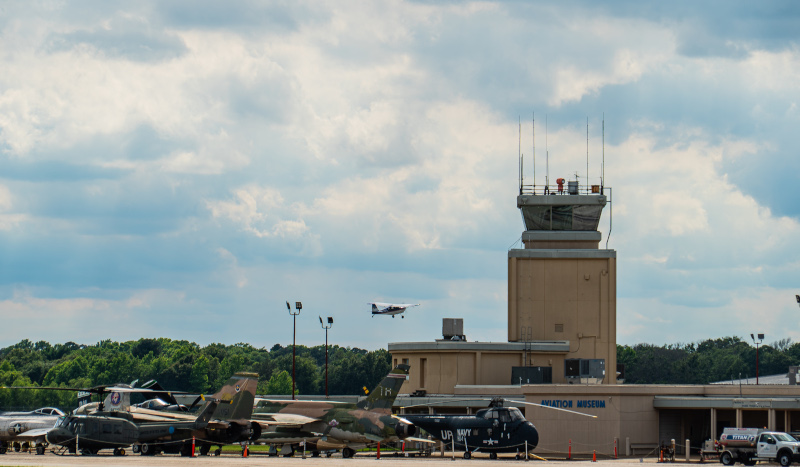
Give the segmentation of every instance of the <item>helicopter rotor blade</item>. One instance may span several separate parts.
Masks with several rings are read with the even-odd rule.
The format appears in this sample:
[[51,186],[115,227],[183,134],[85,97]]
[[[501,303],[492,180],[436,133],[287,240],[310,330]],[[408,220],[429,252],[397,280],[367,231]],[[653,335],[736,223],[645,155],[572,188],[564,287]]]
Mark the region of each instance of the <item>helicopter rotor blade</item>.
[[548,406],[541,404],[529,402],[514,400],[506,400],[506,402],[510,402],[528,405],[541,407],[549,409],[557,410],[593,418],[599,418],[595,415],[589,414],[570,410],[566,409]]

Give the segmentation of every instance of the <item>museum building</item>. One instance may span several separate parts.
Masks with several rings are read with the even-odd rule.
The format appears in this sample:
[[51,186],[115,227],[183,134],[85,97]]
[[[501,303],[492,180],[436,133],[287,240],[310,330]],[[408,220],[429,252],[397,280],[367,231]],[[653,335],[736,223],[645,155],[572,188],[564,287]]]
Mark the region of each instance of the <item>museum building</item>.
[[692,450],[700,448],[704,440],[717,439],[724,427],[762,427],[782,431],[800,431],[800,390],[794,378],[783,377],[765,384],[656,385],[624,385],[624,371],[616,363],[616,250],[600,248],[602,237],[598,227],[603,209],[610,204],[610,188],[600,186],[582,187],[571,181],[552,190],[521,185],[517,205],[521,211],[525,229],[521,237],[523,248],[508,250],[508,342],[471,342],[465,336],[462,319],[444,319],[442,339],[431,342],[398,342],[387,345],[394,362],[410,364],[410,376],[395,404],[400,413],[473,413],[489,404],[478,397],[500,397],[595,415],[595,419],[568,412],[510,402],[506,405],[519,407],[539,431],[540,443],[536,450],[540,455],[596,452],[607,455],[652,455],[658,446],[675,440],[681,455],[687,439]]

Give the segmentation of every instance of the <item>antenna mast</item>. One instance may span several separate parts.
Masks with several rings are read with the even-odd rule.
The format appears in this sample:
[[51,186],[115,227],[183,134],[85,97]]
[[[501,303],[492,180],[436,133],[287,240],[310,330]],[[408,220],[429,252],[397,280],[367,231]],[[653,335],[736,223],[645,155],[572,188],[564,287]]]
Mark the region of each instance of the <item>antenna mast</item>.
[[549,194],[549,158],[548,135],[548,117],[546,113],[546,181],[545,188],[546,194]]
[[521,151],[521,116],[518,117],[519,123],[518,121],[519,126],[518,133],[518,153],[519,175],[519,187],[520,195],[522,194],[523,184],[523,161]]
[[533,162],[533,189],[535,195],[536,178],[535,177],[535,112],[533,112],[532,115],[532,140]]
[[601,174],[601,193],[602,195],[604,184],[604,114],[603,112],[602,131],[602,153]]
[[587,142],[586,147],[587,151],[586,156],[586,170],[587,168],[586,177],[586,183],[587,191],[588,193],[589,183],[589,126],[588,115],[587,118],[587,123],[586,127],[587,133]]

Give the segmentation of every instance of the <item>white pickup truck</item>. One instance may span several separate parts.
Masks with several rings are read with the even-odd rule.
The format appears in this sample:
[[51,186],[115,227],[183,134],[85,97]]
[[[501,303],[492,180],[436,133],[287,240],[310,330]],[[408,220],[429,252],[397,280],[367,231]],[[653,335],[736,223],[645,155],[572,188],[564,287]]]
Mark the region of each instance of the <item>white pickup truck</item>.
[[753,466],[758,461],[777,461],[782,466],[788,466],[794,461],[800,461],[800,442],[787,433],[769,431],[753,428],[725,428],[719,440],[720,450],[720,462],[727,466],[734,465],[737,461],[747,466]]

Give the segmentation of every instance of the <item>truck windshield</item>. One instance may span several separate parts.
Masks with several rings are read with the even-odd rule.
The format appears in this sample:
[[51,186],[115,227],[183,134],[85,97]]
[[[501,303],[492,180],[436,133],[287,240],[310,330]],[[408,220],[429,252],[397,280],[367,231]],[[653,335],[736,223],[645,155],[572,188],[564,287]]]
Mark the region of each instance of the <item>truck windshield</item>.
[[774,433],[773,437],[774,436],[776,440],[786,442],[795,442],[796,440],[791,436],[787,434],[783,433]]

